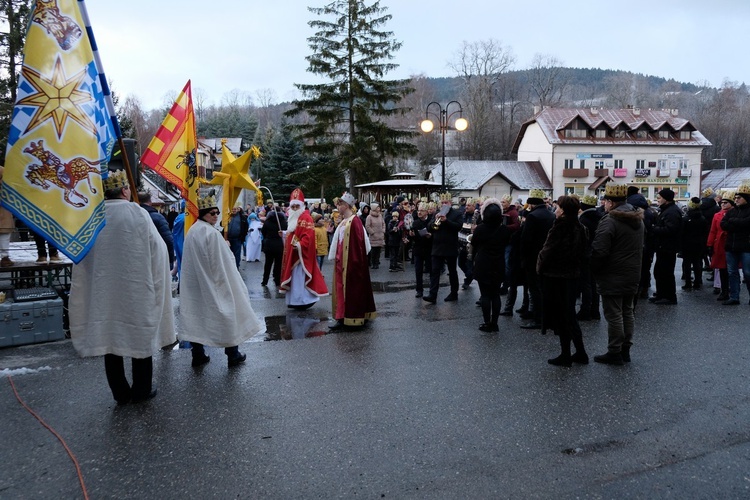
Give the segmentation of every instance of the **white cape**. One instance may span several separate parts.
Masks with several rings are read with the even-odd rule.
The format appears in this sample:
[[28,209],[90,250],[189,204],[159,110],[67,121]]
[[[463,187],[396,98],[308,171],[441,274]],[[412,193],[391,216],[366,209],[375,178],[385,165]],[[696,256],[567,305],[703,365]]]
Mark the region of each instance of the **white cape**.
[[107,200],[105,204],[106,224],[99,234],[93,247],[79,264],[73,266],[69,304],[70,329],[74,347],[82,357],[109,354],[139,358],[149,357],[159,348],[174,341],[175,336],[168,255],[165,244],[147,212],[137,204],[124,200]]
[[246,238],[246,261],[252,262],[260,259],[261,254],[262,242],[260,231],[262,226],[261,222],[257,220],[252,220],[249,224],[249,228],[250,230]]
[[179,339],[217,347],[229,347],[238,345],[264,329],[251,307],[247,288],[236,266],[234,255],[218,230],[203,220],[197,220],[189,230],[185,238],[181,268],[179,313],[180,317]]

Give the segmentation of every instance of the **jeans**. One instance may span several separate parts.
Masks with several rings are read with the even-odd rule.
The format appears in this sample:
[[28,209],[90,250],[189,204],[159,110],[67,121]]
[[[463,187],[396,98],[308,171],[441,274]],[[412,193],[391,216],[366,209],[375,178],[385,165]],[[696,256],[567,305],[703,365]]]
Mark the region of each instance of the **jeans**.
[[232,237],[228,238],[230,249],[235,256],[236,266],[239,269],[241,258],[242,247],[244,242],[244,238],[235,238]]
[[322,270],[323,265],[326,255],[318,255],[317,258],[317,262],[320,270]]
[[[733,252],[727,251],[726,254],[727,267],[729,286],[729,296],[730,300],[739,300],[740,290],[739,265],[741,262],[743,269],[743,273],[749,272],[750,268],[750,252]],[[748,286],[748,290],[750,293],[750,282],[746,284]]]

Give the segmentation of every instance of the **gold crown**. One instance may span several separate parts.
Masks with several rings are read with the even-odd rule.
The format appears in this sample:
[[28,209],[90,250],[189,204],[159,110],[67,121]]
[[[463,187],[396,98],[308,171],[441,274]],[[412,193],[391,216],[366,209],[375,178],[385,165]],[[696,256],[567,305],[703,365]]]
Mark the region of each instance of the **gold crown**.
[[452,196],[450,192],[444,192],[446,193],[441,193],[439,196],[439,198],[441,202],[446,201],[452,201]]
[[546,193],[544,190],[540,189],[531,189],[529,192],[529,198],[535,198],[542,199],[546,197]]
[[739,194],[750,194],[750,180],[745,180],[744,179],[737,189],[736,193]]
[[436,203],[434,202],[429,202],[427,205],[428,210],[431,209],[435,209],[436,207]]
[[735,195],[734,191],[730,190],[725,190],[721,192],[721,199],[730,201],[734,204],[734,195]]
[[509,194],[505,194],[501,196],[501,201],[505,201],[509,203],[512,203],[513,199],[511,195]]
[[466,198],[466,204],[467,206],[471,205],[475,205],[477,201],[473,198]]
[[208,195],[203,197],[199,197],[198,202],[198,206],[199,210],[211,208],[218,207],[215,196],[211,195]]
[[627,192],[628,186],[624,184],[618,184],[610,183],[606,185],[605,192],[605,196],[611,198],[627,198]]
[[596,206],[598,201],[597,197],[593,195],[585,195],[581,198],[580,202],[587,205],[592,206]]
[[125,187],[129,185],[127,175],[124,169],[109,172],[107,179],[103,179],[102,183],[105,190],[110,190],[119,189]]
[[711,187],[707,187],[702,191],[702,195],[703,197],[707,197],[711,196],[714,192],[712,188]]

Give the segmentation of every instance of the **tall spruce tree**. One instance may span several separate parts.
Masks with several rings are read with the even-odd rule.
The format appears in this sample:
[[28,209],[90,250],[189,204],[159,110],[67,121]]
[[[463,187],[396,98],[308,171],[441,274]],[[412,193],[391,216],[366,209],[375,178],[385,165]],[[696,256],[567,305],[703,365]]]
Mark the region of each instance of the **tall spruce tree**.
[[294,188],[300,185],[300,175],[307,171],[308,161],[302,150],[302,145],[298,139],[293,136],[289,127],[282,123],[279,129],[269,143],[264,158],[263,185],[268,186],[277,200],[284,202],[288,200]]
[[0,33],[0,155],[4,159],[12,113],[16,98],[18,76],[21,70],[22,56],[30,10],[31,0],[0,0],[0,20],[8,31]]
[[318,32],[307,40],[314,54],[307,57],[309,63],[308,72],[328,78],[328,82],[320,84],[294,84],[302,92],[303,98],[293,102],[293,108],[286,113],[290,117],[300,116],[305,122],[294,126],[304,141],[307,154],[328,158],[330,171],[346,174],[349,190],[357,183],[380,180],[388,176],[388,159],[410,156],[416,153],[416,147],[406,140],[414,135],[411,131],[398,130],[389,126],[387,118],[410,111],[397,106],[402,98],[414,90],[408,86],[409,80],[384,80],[384,76],[398,66],[389,62],[402,44],[394,40],[392,32],[380,30],[392,18],[378,0],[370,4],[362,0],[335,0],[320,8],[308,7],[309,11],[320,18],[307,23]]

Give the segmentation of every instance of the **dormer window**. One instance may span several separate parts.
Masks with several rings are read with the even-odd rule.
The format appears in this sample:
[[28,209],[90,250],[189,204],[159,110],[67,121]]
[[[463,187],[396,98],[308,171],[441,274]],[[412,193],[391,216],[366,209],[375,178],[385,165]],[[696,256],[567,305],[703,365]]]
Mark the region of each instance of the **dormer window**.
[[595,132],[595,138],[605,138],[607,137],[607,133],[606,129],[596,129]]
[[616,138],[621,138],[619,139],[627,138],[627,133],[624,129],[613,130],[613,137]]
[[667,130],[659,130],[658,133],[658,137],[661,139],[669,139],[670,137],[669,131]]
[[679,132],[679,138],[682,140],[690,140],[691,138],[691,131],[685,130]]
[[637,130],[636,133],[636,138],[641,139],[647,139],[648,137],[648,132],[645,130]]
[[565,137],[568,138],[586,138],[587,136],[587,131],[584,129],[565,129]]

